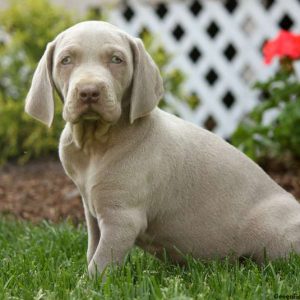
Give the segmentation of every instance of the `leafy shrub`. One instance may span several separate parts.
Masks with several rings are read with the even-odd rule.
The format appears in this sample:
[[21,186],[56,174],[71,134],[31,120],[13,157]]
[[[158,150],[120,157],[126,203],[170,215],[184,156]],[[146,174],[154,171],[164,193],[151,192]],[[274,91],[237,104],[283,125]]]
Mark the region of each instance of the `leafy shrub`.
[[[8,159],[18,157],[20,161],[24,161],[30,158],[48,154],[56,150],[58,137],[62,127],[62,121],[57,117],[53,128],[49,130],[44,126],[26,116],[24,112],[24,101],[29,88],[33,72],[39,59],[42,55],[48,41],[52,40],[59,32],[73,23],[71,15],[63,9],[49,5],[48,0],[33,1],[35,0],[26,0],[22,1],[12,0],[8,8],[0,12],[0,20],[2,29],[9,37],[8,42],[3,42],[0,47],[0,132],[0,164],[4,162]],[[58,106],[57,111],[61,110]]]
[[[281,61],[281,67],[276,74],[264,82],[256,82],[255,89],[259,90],[262,96],[262,103],[256,106],[250,114],[242,120],[232,137],[232,143],[241,149],[245,153],[253,159],[258,161],[268,157],[271,158],[286,154],[288,153],[296,158],[300,158],[300,84],[294,73],[291,59],[286,58]],[[277,114],[271,122],[264,122],[267,113],[274,109]]]
[[60,133],[63,127],[63,122],[60,116],[61,106],[56,107],[57,117],[54,126],[50,129],[34,120],[24,113],[24,103],[21,101],[10,100],[6,102],[0,102],[0,157],[0,165],[7,161],[7,159],[14,158],[18,158],[20,163],[25,162],[30,158],[45,156],[57,152],[57,144]]
[[[80,20],[73,17],[64,9],[51,5],[48,0],[25,0],[21,1],[11,0],[8,8],[0,12],[0,23],[2,28],[9,36],[9,42],[0,44],[0,160],[0,164],[12,158],[17,158],[19,162],[24,162],[31,158],[43,156],[56,152],[60,133],[64,123],[61,118],[61,105],[57,105],[55,118],[51,130],[24,114],[24,101],[29,88],[33,72],[47,44],[61,31],[75,23],[84,19],[93,19],[100,18],[97,11],[90,11],[87,16]],[[165,80],[165,89],[175,96],[181,97],[181,85],[184,79],[180,70],[164,71],[170,60],[170,55],[157,43],[149,33],[144,33],[142,37],[153,58],[162,70],[162,74]],[[162,100],[162,106],[167,104]]]
[[37,1],[31,0],[11,0],[9,8],[0,12],[1,27],[9,36],[9,42],[3,44],[0,48],[1,61],[0,64],[0,85],[2,97],[5,101],[8,97],[20,101],[26,95],[32,76],[36,64],[42,55],[47,43],[53,39],[58,33],[73,23],[72,17],[67,11],[55,6],[50,5],[47,0],[41,0]]

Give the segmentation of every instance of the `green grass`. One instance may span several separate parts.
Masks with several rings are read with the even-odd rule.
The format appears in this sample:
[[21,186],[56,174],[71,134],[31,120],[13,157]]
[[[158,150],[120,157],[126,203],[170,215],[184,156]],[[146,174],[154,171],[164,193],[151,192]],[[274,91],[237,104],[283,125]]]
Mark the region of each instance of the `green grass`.
[[87,270],[85,254],[87,241],[85,226],[75,227],[67,222],[59,225],[50,224],[46,222],[36,225],[26,222],[10,220],[0,216],[0,299],[94,299],[259,299],[274,299],[275,293],[284,296],[300,295],[300,256],[292,255],[288,261],[278,261],[261,267],[248,260],[242,264],[225,261],[204,263],[188,257],[186,267],[175,266],[168,262],[161,262],[137,249],[132,251],[123,267],[108,271],[106,284],[101,284],[99,280],[90,280],[87,275]]

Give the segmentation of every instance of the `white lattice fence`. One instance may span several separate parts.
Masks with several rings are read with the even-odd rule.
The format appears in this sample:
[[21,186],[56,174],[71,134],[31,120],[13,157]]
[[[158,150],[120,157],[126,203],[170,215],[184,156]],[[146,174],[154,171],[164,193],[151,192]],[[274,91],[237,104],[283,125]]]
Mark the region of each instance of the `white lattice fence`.
[[110,21],[133,35],[138,36],[141,31],[146,28],[151,32],[163,43],[166,50],[174,55],[170,68],[179,68],[188,76],[184,88],[187,93],[196,93],[201,101],[196,109],[192,110],[184,103],[167,95],[167,101],[176,107],[181,117],[208,128],[224,137],[229,137],[235,128],[240,118],[256,104],[259,97],[251,88],[251,84],[257,79],[264,79],[274,71],[275,66],[267,67],[262,63],[261,46],[267,38],[274,37],[280,28],[289,29],[300,32],[300,1],[294,0],[277,1],[241,0],[215,1],[211,0],[162,3],[152,6],[139,1],[129,0],[121,9],[117,9],[110,13]]

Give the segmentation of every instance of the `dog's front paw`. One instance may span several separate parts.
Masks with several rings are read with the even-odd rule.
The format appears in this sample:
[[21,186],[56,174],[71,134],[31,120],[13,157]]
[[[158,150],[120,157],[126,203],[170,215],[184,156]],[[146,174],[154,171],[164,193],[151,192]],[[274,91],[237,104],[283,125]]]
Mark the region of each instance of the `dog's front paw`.
[[90,278],[94,278],[95,277],[99,274],[97,265],[96,264],[93,260],[91,260],[88,266],[88,273]]
[[102,282],[104,282],[106,281],[106,277],[105,272],[106,268],[101,268],[95,263],[92,259],[88,266],[88,274],[91,279],[100,278]]

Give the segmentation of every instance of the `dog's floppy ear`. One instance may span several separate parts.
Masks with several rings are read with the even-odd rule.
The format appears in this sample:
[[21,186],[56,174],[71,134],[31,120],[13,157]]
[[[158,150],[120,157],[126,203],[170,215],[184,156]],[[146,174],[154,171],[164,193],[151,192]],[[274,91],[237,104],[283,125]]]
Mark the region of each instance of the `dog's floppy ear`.
[[146,115],[152,111],[156,106],[162,97],[164,91],[163,86],[163,82],[158,68],[150,56],[145,49],[143,44],[141,40],[137,38],[131,38],[131,45],[133,56],[133,61],[134,67],[132,87],[130,103],[130,122],[131,124],[137,119]]
[[52,62],[53,54],[55,46],[55,42],[49,42],[44,53],[38,64],[38,65],[34,73],[30,89],[26,98],[25,111],[31,116],[45,124],[50,127],[52,123],[54,115],[54,89],[52,77]]

